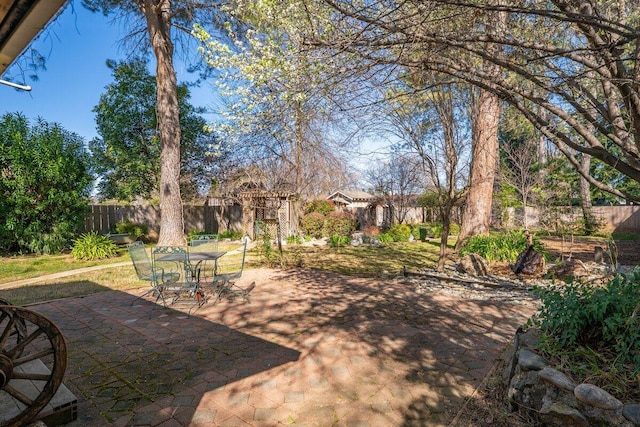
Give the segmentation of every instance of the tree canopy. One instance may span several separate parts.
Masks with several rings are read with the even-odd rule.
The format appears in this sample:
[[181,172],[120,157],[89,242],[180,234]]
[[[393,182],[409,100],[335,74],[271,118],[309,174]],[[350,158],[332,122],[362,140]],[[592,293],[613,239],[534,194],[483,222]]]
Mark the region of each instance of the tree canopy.
[[[437,0],[430,1],[402,0],[389,5],[378,1],[365,3],[337,0],[324,0],[338,14],[329,35],[319,33],[312,42],[336,53],[358,54],[363,60],[361,67],[388,69],[393,65],[417,74],[434,73],[465,81],[491,92],[519,110],[545,137],[554,143],[576,169],[580,169],[579,153],[587,154],[600,161],[603,166],[617,171],[636,181],[640,181],[640,86],[638,82],[639,48],[638,10],[635,4],[626,2],[518,1],[507,4],[499,0],[486,2]],[[586,175],[590,184],[602,190],[638,202],[640,195],[617,186],[615,182],[601,181],[597,176]],[[497,73],[487,72],[486,63],[493,65]]]
[[[134,59],[126,62],[107,61],[107,65],[112,71],[114,82],[107,85],[98,105],[94,109],[99,137],[92,140],[89,144],[95,169],[99,176],[98,190],[101,198],[131,201],[137,197],[146,199],[157,198],[159,193],[160,169],[160,143],[156,105],[156,79],[148,70],[147,61],[143,59]],[[215,142],[213,134],[206,128],[206,121],[200,114],[204,111],[189,104],[190,93],[186,85],[178,85],[181,134],[181,192],[186,200],[206,191],[212,177],[213,157],[206,154]]]
[[337,178],[342,177],[343,182],[348,180],[347,161],[342,152],[347,151],[348,133],[340,131],[349,114],[337,112],[334,104],[329,101],[331,96],[342,89],[339,85],[326,82],[333,76],[333,68],[308,50],[302,49],[306,26],[304,9],[276,2],[251,1],[247,2],[229,2],[224,11],[237,22],[242,22],[245,31],[240,35],[229,26],[229,38],[233,43],[223,43],[196,24],[193,32],[202,42],[201,52],[207,64],[216,75],[220,91],[226,101],[223,120],[216,127],[225,143],[245,162],[260,166],[266,177],[260,180],[273,188],[289,190],[311,197],[333,189]]

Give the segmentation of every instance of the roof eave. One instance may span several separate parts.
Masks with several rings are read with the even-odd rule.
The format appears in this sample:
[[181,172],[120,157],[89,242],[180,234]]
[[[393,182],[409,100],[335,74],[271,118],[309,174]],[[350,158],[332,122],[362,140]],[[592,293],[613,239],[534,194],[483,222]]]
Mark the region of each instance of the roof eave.
[[6,14],[0,17],[0,77],[46,26],[48,22],[58,14],[68,0],[9,0],[0,2],[0,6],[6,9]]

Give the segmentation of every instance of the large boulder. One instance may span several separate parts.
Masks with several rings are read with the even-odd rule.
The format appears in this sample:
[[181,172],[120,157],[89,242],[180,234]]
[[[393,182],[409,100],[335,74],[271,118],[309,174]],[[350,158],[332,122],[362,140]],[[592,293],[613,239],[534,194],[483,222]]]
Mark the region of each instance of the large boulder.
[[458,272],[475,276],[484,276],[488,275],[488,270],[487,263],[480,255],[476,254],[468,254],[463,257],[458,264],[456,268]]
[[544,274],[545,262],[544,256],[533,248],[533,246],[529,246],[518,255],[516,262],[512,268],[513,272],[518,275],[521,274],[535,276]]

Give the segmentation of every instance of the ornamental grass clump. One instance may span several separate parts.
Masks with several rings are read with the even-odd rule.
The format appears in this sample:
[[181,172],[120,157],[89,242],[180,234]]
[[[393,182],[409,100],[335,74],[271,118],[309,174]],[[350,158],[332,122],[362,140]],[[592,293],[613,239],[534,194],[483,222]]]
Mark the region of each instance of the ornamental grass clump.
[[[502,233],[487,235],[477,235],[470,238],[467,242],[460,250],[460,257],[472,253],[479,255],[488,261],[507,262],[515,262],[519,254],[527,248],[527,238],[523,231],[510,231]],[[544,251],[538,238],[534,236],[533,241],[533,246],[535,250],[544,254]]]
[[74,240],[74,245],[71,252],[72,256],[76,259],[87,260],[94,260],[108,258],[117,255],[117,247],[113,241],[107,236],[101,235],[94,231],[81,235],[78,239]]
[[626,397],[640,401],[640,269],[640,268],[626,275],[619,275],[602,285],[578,281],[573,283],[556,285],[549,287],[536,287],[534,292],[541,298],[541,305],[537,313],[530,320],[529,325],[540,329],[542,333],[541,346],[544,351],[578,376],[613,393],[620,398]]

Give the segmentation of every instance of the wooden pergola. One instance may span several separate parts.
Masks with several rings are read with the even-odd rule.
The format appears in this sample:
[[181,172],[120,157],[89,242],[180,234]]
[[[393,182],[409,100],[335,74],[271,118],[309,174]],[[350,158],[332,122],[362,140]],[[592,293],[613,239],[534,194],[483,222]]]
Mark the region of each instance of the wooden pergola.
[[266,232],[273,240],[279,240],[297,232],[299,219],[300,210],[297,205],[299,197],[296,193],[285,191],[253,190],[246,190],[236,194],[236,197],[242,206],[242,213],[243,231],[252,238],[255,239],[258,235]]

